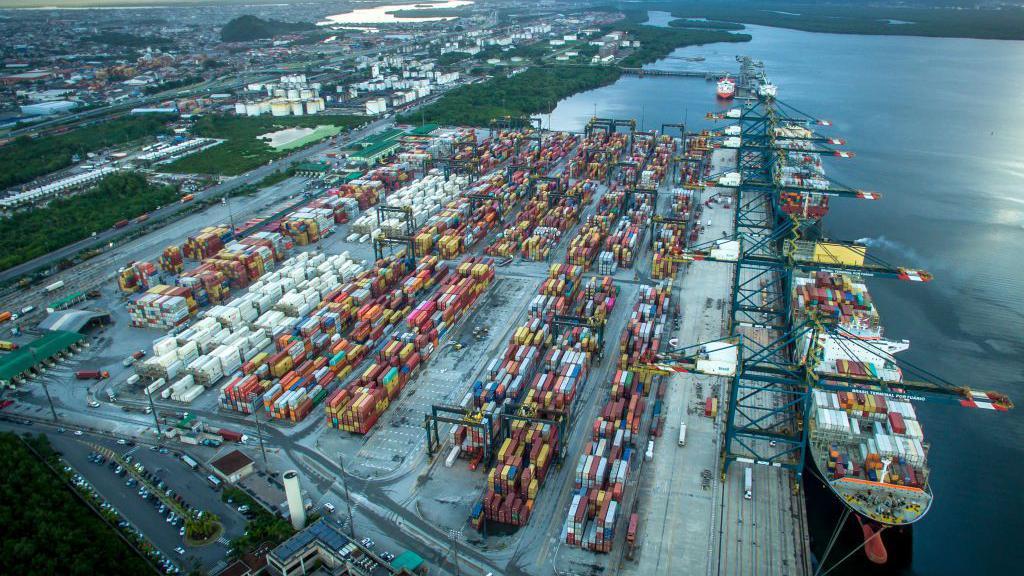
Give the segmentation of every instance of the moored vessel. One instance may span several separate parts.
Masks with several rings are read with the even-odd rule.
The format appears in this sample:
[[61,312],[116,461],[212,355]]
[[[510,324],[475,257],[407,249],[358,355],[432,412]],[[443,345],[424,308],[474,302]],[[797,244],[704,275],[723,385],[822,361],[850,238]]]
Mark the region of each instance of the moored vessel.
[[717,97],[721,99],[731,99],[735,96],[736,84],[734,80],[727,76],[720,79],[717,84]]

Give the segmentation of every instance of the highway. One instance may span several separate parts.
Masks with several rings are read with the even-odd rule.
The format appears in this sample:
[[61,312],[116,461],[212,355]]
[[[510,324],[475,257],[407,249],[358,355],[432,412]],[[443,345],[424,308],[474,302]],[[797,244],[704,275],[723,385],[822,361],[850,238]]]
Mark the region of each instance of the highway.
[[[343,145],[364,137],[373,132],[393,125],[393,119],[383,118],[372,122],[347,134],[345,138],[337,143],[329,139],[281,158],[270,163],[196,193],[196,201],[208,198],[216,198],[239,187],[256,183],[276,171],[285,169],[293,163],[318,155],[333,146]],[[109,229],[98,233],[94,236],[66,246],[47,254],[0,272],[0,283],[7,282],[40,268],[53,265],[61,260],[72,257],[83,250],[108,243],[126,233],[152,223],[147,221],[140,223],[133,222],[120,229]],[[191,204],[173,203],[150,213],[150,220],[167,218],[189,208]]]

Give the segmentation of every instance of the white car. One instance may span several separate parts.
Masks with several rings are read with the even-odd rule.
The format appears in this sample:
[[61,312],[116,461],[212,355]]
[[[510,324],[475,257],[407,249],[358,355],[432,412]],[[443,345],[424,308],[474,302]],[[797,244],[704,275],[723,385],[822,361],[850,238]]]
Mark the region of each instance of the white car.
[[100,403],[97,401],[92,401],[88,403],[88,406],[91,408],[96,408],[100,407]]
[[185,553],[185,549],[184,548],[179,546],[174,549],[174,551],[178,553],[179,555],[183,555]]
[[84,433],[80,430],[76,430],[74,433],[75,436],[82,436],[83,434]]
[[118,445],[126,445],[127,443],[127,441],[123,439],[118,439],[117,442]]

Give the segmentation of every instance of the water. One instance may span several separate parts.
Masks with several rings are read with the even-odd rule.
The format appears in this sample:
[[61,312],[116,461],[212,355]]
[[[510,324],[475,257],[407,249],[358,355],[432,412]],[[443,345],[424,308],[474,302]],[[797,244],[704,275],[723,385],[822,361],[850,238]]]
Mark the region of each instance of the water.
[[385,24],[407,22],[417,22],[451,20],[455,17],[429,17],[423,18],[397,17],[387,13],[399,10],[427,10],[447,8],[456,8],[473,4],[470,0],[431,0],[414,4],[400,4],[379,6],[371,8],[358,9],[347,13],[327,16],[325,24]]
[[[748,25],[751,43],[688,47],[651,66],[668,69],[739,70],[734,55],[745,54],[763,61],[782,101],[835,123],[829,133],[845,137],[856,159],[828,159],[828,174],[842,183],[886,195],[880,202],[835,199],[825,227],[834,238],[869,242],[872,253],[890,262],[926,268],[937,278],[927,285],[873,279],[869,283],[890,338],[910,338],[913,347],[899,357],[927,368],[957,384],[1008,392],[1023,408],[1006,415],[935,402],[917,406],[929,442],[935,506],[915,528],[913,574],[1014,574],[1024,561],[1019,539],[1024,530],[1024,498],[1020,479],[1024,474],[1024,263],[1016,251],[1024,249],[1024,109],[1024,42],[819,34]],[[710,127],[703,114],[729,106],[716,103],[714,83],[696,79],[624,77],[615,84],[565,99],[543,121],[554,128],[580,130],[590,116],[639,119],[646,130],[684,119],[691,128]],[[686,62],[679,57],[705,56],[705,62]]]

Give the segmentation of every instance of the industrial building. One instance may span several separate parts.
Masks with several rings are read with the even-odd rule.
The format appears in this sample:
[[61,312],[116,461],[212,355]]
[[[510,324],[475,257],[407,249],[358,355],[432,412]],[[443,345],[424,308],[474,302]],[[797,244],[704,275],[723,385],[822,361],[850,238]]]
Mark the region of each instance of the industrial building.
[[21,383],[26,379],[37,374],[57,360],[63,357],[70,351],[76,350],[79,343],[85,338],[76,332],[60,331],[53,331],[14,351],[0,357],[0,386],[4,387],[15,386]]
[[79,106],[77,102],[65,100],[55,100],[19,106],[22,113],[29,116],[41,116],[57,114],[68,112]]
[[274,116],[300,116],[322,112],[325,108],[324,100],[320,95],[321,84],[317,82],[309,83],[304,74],[281,76],[278,82],[248,84],[247,95],[235,104],[236,115],[257,116],[269,113]]
[[115,167],[109,166],[70,176],[2,198],[0,202],[0,207],[7,209],[16,208],[50,198],[50,197],[92,184],[117,171]]

